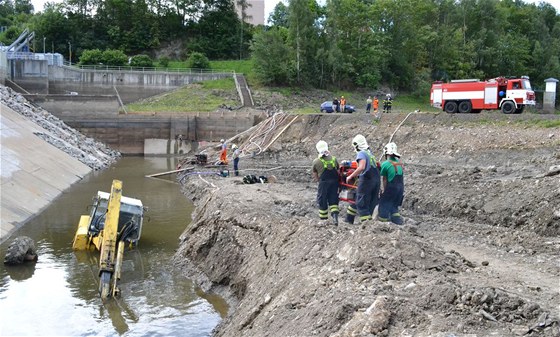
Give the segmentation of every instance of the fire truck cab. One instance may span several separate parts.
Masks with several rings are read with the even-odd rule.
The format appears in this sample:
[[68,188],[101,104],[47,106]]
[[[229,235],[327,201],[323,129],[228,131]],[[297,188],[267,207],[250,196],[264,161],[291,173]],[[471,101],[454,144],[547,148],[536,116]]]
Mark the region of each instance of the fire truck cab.
[[511,78],[499,77],[485,81],[481,81],[477,79],[453,80],[449,83],[437,82],[432,84],[430,102],[432,106],[440,108],[449,113],[478,113],[484,110],[496,110],[500,109],[504,114],[521,113],[527,105],[535,105],[535,94],[532,88],[528,77],[524,76],[520,78]]

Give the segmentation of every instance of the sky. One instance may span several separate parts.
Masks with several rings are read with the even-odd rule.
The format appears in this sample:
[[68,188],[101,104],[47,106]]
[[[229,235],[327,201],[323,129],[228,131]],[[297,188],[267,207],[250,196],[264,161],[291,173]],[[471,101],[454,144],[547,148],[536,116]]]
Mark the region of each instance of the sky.
[[[288,2],[288,0],[265,0],[265,22],[267,22],[268,16],[273,10],[277,3],[283,1],[286,5]],[[35,10],[35,12],[42,11],[45,3],[48,2],[60,2],[60,0],[31,0]],[[555,7],[558,13],[560,13],[560,0],[547,0],[549,1],[544,1],[549,3]],[[538,3],[542,0],[524,0],[524,2],[529,3]],[[318,0],[318,4],[324,4],[326,0]]]

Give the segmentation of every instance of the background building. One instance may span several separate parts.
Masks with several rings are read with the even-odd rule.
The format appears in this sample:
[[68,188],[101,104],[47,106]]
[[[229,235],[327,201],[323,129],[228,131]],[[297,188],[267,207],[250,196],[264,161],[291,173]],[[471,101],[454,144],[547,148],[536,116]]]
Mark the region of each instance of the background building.
[[[245,22],[255,25],[264,25],[265,21],[265,0],[247,0],[247,2],[250,6],[246,10],[246,15],[250,17]],[[237,1],[235,0],[234,1],[238,15],[241,17],[241,8],[237,5]]]

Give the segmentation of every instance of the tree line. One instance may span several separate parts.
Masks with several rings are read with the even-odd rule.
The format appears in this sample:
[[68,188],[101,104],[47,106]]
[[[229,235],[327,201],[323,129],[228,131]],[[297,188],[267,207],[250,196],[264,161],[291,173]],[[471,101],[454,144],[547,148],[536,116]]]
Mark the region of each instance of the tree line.
[[[9,27],[0,36],[0,41],[10,43],[26,26],[35,31],[40,43],[47,40],[46,50],[66,54],[71,45],[78,56],[86,49],[118,49],[129,55],[144,53],[150,54],[180,40],[184,59],[190,52],[198,52],[211,59],[252,59],[257,80],[267,85],[293,85],[326,88],[377,88],[384,85],[393,89],[425,94],[434,80],[529,75],[534,84],[542,85],[544,79],[551,77],[560,78],[560,15],[549,3],[527,4],[520,0],[327,0],[322,6],[315,0],[291,0],[276,6],[266,26],[255,27],[242,22],[235,11],[235,3],[243,9],[242,17],[246,17],[247,0],[66,0],[60,4],[49,4],[42,13],[34,13],[29,0],[4,0],[0,5],[0,25]],[[36,47],[41,52],[43,45]]]

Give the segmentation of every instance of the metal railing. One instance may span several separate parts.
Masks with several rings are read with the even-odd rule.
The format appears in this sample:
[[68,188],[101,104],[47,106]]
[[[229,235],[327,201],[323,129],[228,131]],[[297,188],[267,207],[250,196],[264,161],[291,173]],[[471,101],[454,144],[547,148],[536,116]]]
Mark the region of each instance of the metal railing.
[[6,52],[6,55],[7,59],[12,60],[44,60],[46,59],[42,56],[38,56],[40,55],[30,52]]
[[96,65],[83,65],[71,64],[65,60],[64,66],[79,70],[88,71],[115,71],[138,72],[167,72],[171,73],[192,74],[232,74],[236,73],[232,70],[199,69],[193,68],[175,68],[153,67],[142,67],[120,66]]

